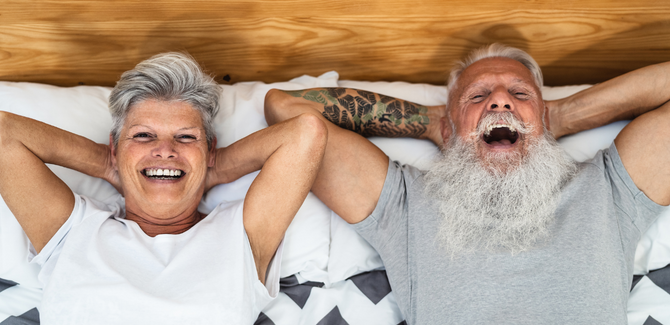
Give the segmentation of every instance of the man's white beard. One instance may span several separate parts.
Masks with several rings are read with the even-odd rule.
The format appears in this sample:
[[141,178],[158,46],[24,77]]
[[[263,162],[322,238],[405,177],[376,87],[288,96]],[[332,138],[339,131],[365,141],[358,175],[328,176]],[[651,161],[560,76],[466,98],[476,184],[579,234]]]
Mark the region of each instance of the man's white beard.
[[500,154],[491,155],[482,159],[477,155],[474,135],[466,141],[455,136],[443,151],[443,156],[429,171],[426,176],[426,185],[427,195],[438,201],[439,212],[442,218],[438,239],[451,257],[474,251],[515,253],[527,250],[535,243],[546,236],[560,198],[561,189],[576,172],[576,164],[562,149],[546,130],[544,136],[537,138],[526,137],[527,147],[524,154],[516,154],[506,157]]

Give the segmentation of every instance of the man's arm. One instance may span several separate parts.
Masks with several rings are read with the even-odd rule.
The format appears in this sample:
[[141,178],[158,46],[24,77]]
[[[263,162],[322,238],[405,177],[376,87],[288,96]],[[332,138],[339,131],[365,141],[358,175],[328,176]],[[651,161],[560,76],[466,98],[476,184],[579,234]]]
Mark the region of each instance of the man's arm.
[[596,85],[566,98],[553,101],[546,101],[549,114],[551,130],[556,138],[602,126],[619,120],[631,120],[645,113],[661,106],[670,99],[670,94],[667,85],[667,74],[670,67],[670,63],[662,63],[641,68]]
[[615,144],[625,167],[638,188],[657,204],[670,205],[670,147],[667,140],[670,136],[670,66],[669,62],[639,69],[600,84],[560,101],[559,105],[564,111],[563,121],[568,127],[567,133],[571,133],[623,119],[635,119],[622,130],[615,140]]
[[256,170],[261,170],[246,194],[243,210],[245,229],[249,239],[256,264],[259,279],[264,283],[267,268],[275,253],[289,225],[308,194],[321,165],[328,136],[326,125],[312,112],[300,115],[252,134],[234,143],[228,147],[217,149],[215,165],[208,176],[210,184],[227,183]]
[[388,167],[388,157],[378,148],[362,136],[384,136],[424,138],[440,143],[439,121],[444,111],[444,106],[428,107],[365,91],[339,88],[326,88],[287,92],[274,89],[267,94],[265,102],[265,116],[270,125],[283,121],[299,114],[308,112],[317,113],[328,127],[328,140],[322,166],[313,185],[312,190],[327,206],[349,223],[358,223],[370,215],[375,208],[383,187]]
[[407,137],[430,140],[439,145],[443,142],[439,127],[439,120],[444,114],[445,106],[426,106],[396,98],[363,90],[344,88],[317,88],[294,91],[284,91],[288,95],[317,103],[314,107],[327,120],[344,129],[352,131],[365,137],[377,136],[394,138],[399,137]]
[[49,163],[73,169],[95,177],[106,179],[118,188],[118,176],[112,172],[109,147],[35,120],[9,113],[0,111],[0,194],[24,230],[37,252],[42,249],[69,217],[74,206],[74,197],[71,190],[44,164]]

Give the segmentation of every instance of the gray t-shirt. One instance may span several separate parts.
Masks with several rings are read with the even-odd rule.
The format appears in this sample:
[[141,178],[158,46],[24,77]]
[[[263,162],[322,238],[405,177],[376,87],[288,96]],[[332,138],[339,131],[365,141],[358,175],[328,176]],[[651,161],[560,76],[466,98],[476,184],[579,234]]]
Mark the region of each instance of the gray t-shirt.
[[452,259],[444,253],[435,239],[440,223],[436,205],[424,195],[424,172],[413,167],[391,162],[378,205],[370,216],[353,227],[379,252],[386,269],[400,309],[410,324],[627,324],[627,297],[632,283],[634,252],[641,235],[664,208],[646,197],[635,185],[625,169],[613,143],[609,149],[601,151],[590,161],[580,164],[579,174],[564,187],[549,239],[531,250],[512,255],[508,253],[477,253]]

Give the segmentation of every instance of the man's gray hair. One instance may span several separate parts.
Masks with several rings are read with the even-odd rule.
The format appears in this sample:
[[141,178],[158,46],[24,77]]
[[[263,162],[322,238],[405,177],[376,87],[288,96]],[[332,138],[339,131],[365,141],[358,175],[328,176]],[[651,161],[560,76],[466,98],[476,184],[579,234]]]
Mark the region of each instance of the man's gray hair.
[[517,48],[504,45],[498,43],[494,43],[487,46],[481,47],[473,51],[463,60],[456,63],[450,74],[448,84],[448,91],[451,92],[460,76],[465,69],[474,63],[485,58],[500,57],[509,58],[517,61],[521,63],[529,69],[537,86],[541,89],[543,85],[543,76],[540,68],[536,61],[526,52]]
[[189,104],[200,113],[205,131],[208,147],[211,148],[215,134],[213,124],[213,119],[219,108],[220,87],[211,76],[204,73],[196,61],[188,54],[176,52],[169,52],[156,55],[138,64],[134,69],[124,72],[111,93],[109,99],[109,106],[112,117],[112,126],[111,133],[114,145],[118,144],[121,129],[132,106],[145,100],[152,99],[167,101],[181,101]]

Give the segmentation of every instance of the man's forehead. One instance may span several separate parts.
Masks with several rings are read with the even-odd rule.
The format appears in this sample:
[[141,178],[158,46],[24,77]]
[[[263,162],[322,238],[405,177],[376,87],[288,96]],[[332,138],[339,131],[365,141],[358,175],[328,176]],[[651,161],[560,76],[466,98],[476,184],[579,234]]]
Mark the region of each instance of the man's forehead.
[[[489,88],[497,84],[497,80],[493,80],[481,78],[479,78],[463,87],[466,92],[471,89],[484,88]],[[510,86],[518,85],[523,86],[530,86],[535,84],[527,80],[513,76],[507,80]]]
[[468,67],[463,72],[459,80],[463,89],[473,86],[481,86],[498,81],[503,80],[508,82],[535,85],[534,79],[529,69],[518,61],[512,59],[500,57],[481,59]]

